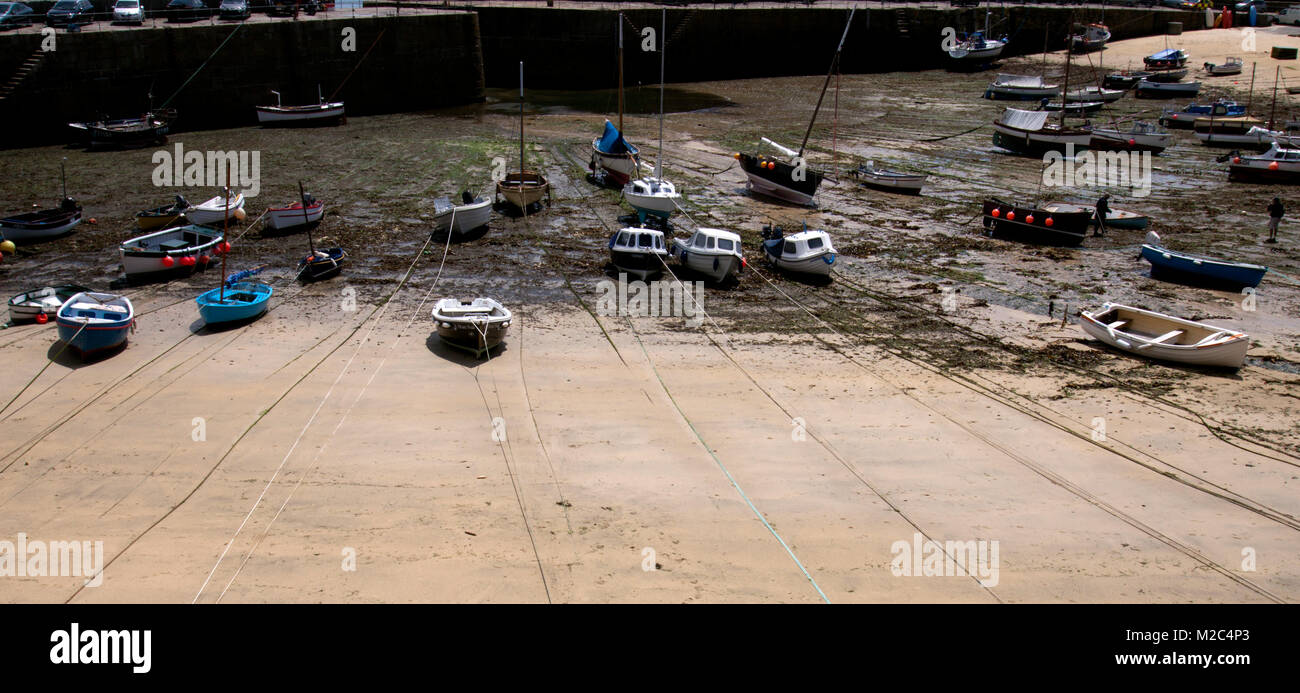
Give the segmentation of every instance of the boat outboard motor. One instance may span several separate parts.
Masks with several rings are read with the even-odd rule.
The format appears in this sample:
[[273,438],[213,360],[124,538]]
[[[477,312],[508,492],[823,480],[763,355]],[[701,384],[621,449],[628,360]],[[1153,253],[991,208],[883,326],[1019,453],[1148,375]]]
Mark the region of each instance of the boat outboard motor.
[[175,201],[173,209],[178,210],[183,210],[187,209],[191,206],[186,199],[181,195],[177,194],[175,197]]
[[466,190],[467,191],[463,191],[461,196],[463,204],[468,205],[474,203],[474,196],[470,191]]
[[60,209],[64,211],[72,211],[80,208],[75,199],[68,197],[64,197],[60,205]]
[[1150,245],[1159,247],[1161,244],[1160,236],[1153,230],[1152,231],[1148,231],[1144,239],[1144,243]]

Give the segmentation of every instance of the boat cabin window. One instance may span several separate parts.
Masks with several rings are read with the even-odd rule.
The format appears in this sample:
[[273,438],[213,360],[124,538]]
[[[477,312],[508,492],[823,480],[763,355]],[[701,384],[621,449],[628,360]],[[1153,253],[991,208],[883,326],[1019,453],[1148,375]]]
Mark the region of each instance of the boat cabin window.
[[693,239],[692,246],[699,248],[705,248],[705,243],[704,234],[696,233]]
[[810,237],[808,240],[808,245],[810,249],[821,248],[823,245],[823,240],[819,237]]
[[652,247],[652,236],[649,234],[639,234],[638,243],[639,247]]
[[707,249],[714,249],[716,246],[715,238],[710,235],[707,239]]
[[733,250],[734,246],[733,241],[729,239],[718,239],[717,243],[719,249],[727,251]]
[[616,241],[616,245],[624,246],[628,245],[628,238],[629,234],[626,232],[620,232]]
[[797,244],[792,241],[786,241],[784,245],[783,252],[785,254],[792,255],[797,254]]

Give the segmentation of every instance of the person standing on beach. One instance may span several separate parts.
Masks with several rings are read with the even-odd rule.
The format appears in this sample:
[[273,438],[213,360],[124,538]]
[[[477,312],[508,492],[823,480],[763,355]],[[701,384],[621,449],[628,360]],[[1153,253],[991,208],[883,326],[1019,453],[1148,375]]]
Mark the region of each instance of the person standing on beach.
[[1106,231],[1106,224],[1105,226],[1106,215],[1110,210],[1108,203],[1109,195],[1104,193],[1096,202],[1095,218],[1097,226],[1094,236],[1102,236]]
[[1264,241],[1268,243],[1276,243],[1279,223],[1284,215],[1285,209],[1279,197],[1274,197],[1272,202],[1267,208],[1270,218],[1268,229],[1269,231],[1269,238]]

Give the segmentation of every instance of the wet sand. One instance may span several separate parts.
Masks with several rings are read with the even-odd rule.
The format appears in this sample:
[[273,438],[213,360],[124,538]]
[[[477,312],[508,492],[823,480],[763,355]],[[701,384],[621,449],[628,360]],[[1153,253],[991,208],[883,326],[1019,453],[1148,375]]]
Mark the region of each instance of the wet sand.
[[[792,147],[801,138],[821,77],[686,85],[732,104],[666,117],[667,174],[685,191],[687,212],[674,233],[709,224],[742,232],[753,267],[734,288],[708,287],[704,330],[675,319],[591,315],[605,269],[605,240],[628,208],[584,179],[587,149],[601,116],[553,109],[527,119],[531,155],[556,185],[554,206],[525,220],[496,215],[483,238],[448,247],[427,241],[432,198],[487,184],[494,155],[515,160],[517,123],[507,105],[352,120],[342,127],[290,132],[250,129],[178,134],[186,148],[261,150],[262,192],[250,209],[291,198],[300,178],[328,207],[316,241],[348,246],[357,262],[339,279],[300,287],[288,275],[307,244],[302,234],[273,238],[253,229],[236,241],[231,270],[266,262],[277,293],[271,313],[247,327],[214,333],[200,327],[192,301],[217,273],[126,289],[142,314],[127,349],[90,365],[63,356],[31,380],[57,350],[53,325],[0,330],[6,440],[0,463],[0,538],[103,540],[109,563],[102,586],[82,589],[77,578],[5,578],[5,601],[751,602],[755,601],[1122,602],[1293,602],[1300,594],[1297,403],[1300,292],[1282,276],[1266,278],[1253,311],[1242,310],[1241,295],[1153,281],[1135,254],[1143,232],[1117,230],[1078,249],[1041,248],[983,237],[976,216],[982,196],[1038,193],[1041,162],[995,152],[987,125],[1003,105],[978,99],[989,76],[928,73],[846,76],[810,140],[813,162],[841,169],[865,158],[932,173],[925,195],[907,198],[862,189],[845,176],[823,188],[815,211],[751,199],[729,153],[767,136]],[[173,192],[150,184],[150,150],[99,152],[49,148],[3,152],[2,210],[55,200],[59,156],[68,156],[69,189],[98,221],[57,242],[24,247],[0,264],[0,285],[10,293],[59,280],[106,288],[120,273],[115,251],[138,209],[165,204]],[[1266,201],[1290,188],[1229,184],[1219,157],[1184,132],[1157,163],[1150,197],[1115,196],[1114,206],[1148,212],[1170,246],[1258,261],[1300,277],[1299,234],[1287,223],[1278,246],[1262,245]],[[1089,341],[1060,315],[1112,299],[1243,328],[1254,337],[1247,367],[1236,374],[1211,373],[1134,359]],[[519,315],[502,353],[479,362],[441,346],[428,319],[432,299],[495,295]],[[758,259],[758,228],[768,219],[829,229],[843,263],[831,286],[811,286],[774,273]],[[894,577],[891,546],[919,532],[937,541],[998,540],[1001,571],[994,586],[967,577]],[[654,157],[654,117],[628,117],[628,135]],[[1089,202],[1099,191],[1076,189],[1042,195]],[[1233,94],[1229,78],[1210,78],[1211,93]],[[1024,58],[1000,69],[1029,72],[1041,62]],[[1116,113],[1158,106],[1126,97]],[[1242,569],[1245,550],[1257,555],[1255,570]]]

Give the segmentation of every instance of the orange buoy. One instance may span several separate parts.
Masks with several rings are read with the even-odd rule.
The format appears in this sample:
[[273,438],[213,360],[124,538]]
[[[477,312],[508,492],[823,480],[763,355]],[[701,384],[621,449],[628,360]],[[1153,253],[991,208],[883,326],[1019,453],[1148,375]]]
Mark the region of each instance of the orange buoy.
[[996,218],[1000,217],[1001,213],[999,208],[995,208],[989,213],[992,217]]
[[1029,224],[1033,224],[1034,222],[1034,216],[1031,214],[1026,217],[1025,221]]
[[1045,219],[1045,225],[1049,227],[1053,226],[1054,222],[1053,218],[1049,216],[1049,217]]
[[1011,221],[1014,221],[1015,217],[1015,215],[1014,211],[1009,211],[1006,218]]

